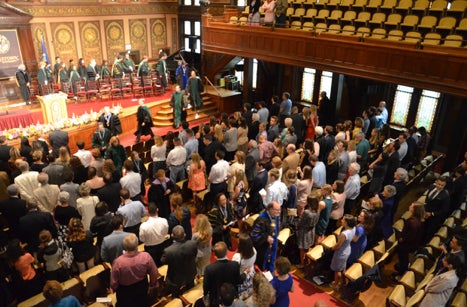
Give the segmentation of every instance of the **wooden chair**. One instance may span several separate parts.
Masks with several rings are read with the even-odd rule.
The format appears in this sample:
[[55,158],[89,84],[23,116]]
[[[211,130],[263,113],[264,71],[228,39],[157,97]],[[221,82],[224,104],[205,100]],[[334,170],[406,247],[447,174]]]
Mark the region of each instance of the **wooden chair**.
[[96,297],[102,297],[107,296],[110,280],[110,269],[105,268],[103,265],[98,265],[80,274],[79,277],[82,281],[85,287],[84,294],[83,294],[85,302],[91,302],[95,301]]
[[102,80],[99,84],[99,93],[101,101],[105,99],[111,99],[111,84],[108,83]]
[[133,96],[132,83],[129,76],[126,76],[121,79],[122,85],[122,89],[121,87],[123,99],[124,98],[134,97]]
[[74,101],[74,96],[73,87],[71,82],[62,82],[61,85],[61,91],[66,94],[67,94],[67,99],[73,99]]
[[203,297],[203,285],[202,283],[198,283],[197,285],[186,292],[181,296],[181,298],[185,305],[192,305],[199,299]]
[[153,87],[153,91],[154,95],[161,95],[165,93],[165,90],[160,79],[160,77],[156,76],[157,77],[152,77]]
[[111,88],[110,92],[111,96],[111,99],[123,98],[121,87],[122,87],[122,83],[120,78],[115,78],[111,80]]
[[88,101],[86,88],[84,81],[75,81],[74,85],[76,90],[75,95],[76,93],[77,101],[78,102]]
[[141,82],[142,80],[138,77],[136,77],[132,79],[132,84],[133,96],[134,98],[138,97],[142,97],[144,96],[144,92],[143,87]]
[[87,91],[86,89],[87,99],[88,101],[92,99],[92,98],[97,99],[98,94],[99,90],[98,83],[97,81],[89,81],[88,79],[87,84]]

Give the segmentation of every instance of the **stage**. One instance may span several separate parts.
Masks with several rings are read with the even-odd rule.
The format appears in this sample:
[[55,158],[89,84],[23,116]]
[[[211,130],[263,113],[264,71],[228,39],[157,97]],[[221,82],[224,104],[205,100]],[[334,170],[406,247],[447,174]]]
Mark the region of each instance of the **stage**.
[[[84,139],[86,148],[91,148],[91,143],[92,135],[96,129],[95,120],[106,106],[112,107],[116,106],[120,107],[119,117],[122,125],[122,133],[119,137],[122,145],[126,146],[134,144],[136,138],[133,134],[136,129],[136,114],[138,106],[138,98],[130,98],[126,99],[104,100],[97,99],[92,101],[79,103],[67,103],[66,107],[70,121],[63,130],[68,131],[69,135],[69,145],[71,152],[77,151],[76,142]],[[7,139],[9,145],[19,147],[20,139],[19,137],[24,131],[32,141],[33,135],[44,123],[44,118],[39,104],[25,105],[9,109],[9,114],[4,116],[12,117],[3,125],[9,129]],[[209,116],[213,115],[217,116],[222,112],[232,113],[240,103],[241,96],[238,92],[234,94],[220,96],[208,91],[202,96],[205,104],[199,113],[199,118],[195,120],[194,111],[189,110],[188,120],[191,127],[195,127],[203,123],[209,122]],[[163,95],[144,97],[146,106],[150,109],[155,125],[152,129],[154,134],[164,136],[169,131],[180,131],[181,128],[176,129],[171,126],[172,113],[166,114],[170,107],[169,104],[172,91],[168,90]],[[162,114],[169,118],[163,122],[158,121]],[[0,134],[5,133],[4,128],[0,128]],[[80,123],[82,118],[86,119],[85,123]],[[10,127],[16,123],[18,123],[17,127]],[[23,129],[30,124],[30,129]],[[5,122],[0,115],[0,121]],[[49,132],[46,128],[45,132]]]

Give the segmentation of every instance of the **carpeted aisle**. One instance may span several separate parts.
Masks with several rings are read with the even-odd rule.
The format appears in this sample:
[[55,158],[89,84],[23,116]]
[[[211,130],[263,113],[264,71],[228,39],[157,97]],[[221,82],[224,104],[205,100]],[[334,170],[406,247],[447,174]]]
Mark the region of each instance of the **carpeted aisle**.
[[316,301],[321,300],[327,303],[329,307],[334,306],[344,307],[348,305],[336,299],[327,293],[322,291],[316,287],[310,282],[301,278],[294,274],[293,273],[294,283],[294,292],[289,293],[291,307],[312,307]]

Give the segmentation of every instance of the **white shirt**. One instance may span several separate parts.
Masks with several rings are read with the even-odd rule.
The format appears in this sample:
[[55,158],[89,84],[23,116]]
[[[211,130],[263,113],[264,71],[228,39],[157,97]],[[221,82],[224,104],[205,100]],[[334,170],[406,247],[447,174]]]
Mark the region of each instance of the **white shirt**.
[[388,112],[386,108],[385,107],[381,109],[381,113],[382,119],[383,124],[386,124],[388,119]]
[[177,146],[169,152],[169,153],[166,160],[167,166],[179,166],[185,164],[186,160],[187,153],[185,148],[182,146]]
[[82,149],[79,149],[74,155],[74,156],[78,157],[85,168],[87,168],[90,166],[92,159],[92,155],[90,151]]
[[125,176],[120,179],[120,183],[122,187],[123,188],[128,189],[128,190],[130,194],[130,198],[134,197],[139,194],[141,193],[141,175],[132,171],[127,171],[129,172],[126,172]]
[[227,178],[230,167],[229,163],[226,161],[222,159],[223,160],[218,160],[217,163],[212,166],[211,169],[208,179],[211,183],[216,184],[218,184],[224,182]]
[[286,200],[288,196],[288,189],[286,185],[282,182],[279,180],[277,180],[272,183],[271,183],[267,189],[267,193],[266,196],[263,200],[264,207],[265,206],[267,206],[271,201],[275,201],[279,203],[282,206],[284,200]]
[[359,174],[355,174],[355,175],[349,177],[346,182],[344,186],[344,189],[347,199],[354,200],[357,198],[360,192],[360,178]]
[[154,162],[165,161],[166,159],[166,146],[164,143],[162,146],[158,146],[154,145],[151,147],[151,157],[153,161]]
[[150,216],[147,221],[140,225],[139,236],[140,240],[147,246],[152,246],[157,245],[162,243],[166,240],[166,236],[168,233],[168,224],[167,219],[155,216]]
[[407,142],[404,142],[400,144],[400,147],[398,151],[399,155],[399,159],[401,162],[406,155],[408,150],[408,146]]

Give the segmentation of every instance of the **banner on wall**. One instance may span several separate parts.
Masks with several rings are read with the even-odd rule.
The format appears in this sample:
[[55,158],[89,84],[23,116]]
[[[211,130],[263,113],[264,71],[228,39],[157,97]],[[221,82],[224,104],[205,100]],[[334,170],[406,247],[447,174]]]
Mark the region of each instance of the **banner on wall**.
[[22,63],[22,57],[17,34],[17,30],[9,29],[7,30],[0,30],[0,78],[7,77],[14,77],[19,65]]

